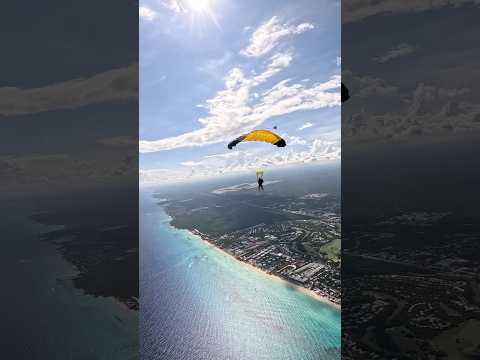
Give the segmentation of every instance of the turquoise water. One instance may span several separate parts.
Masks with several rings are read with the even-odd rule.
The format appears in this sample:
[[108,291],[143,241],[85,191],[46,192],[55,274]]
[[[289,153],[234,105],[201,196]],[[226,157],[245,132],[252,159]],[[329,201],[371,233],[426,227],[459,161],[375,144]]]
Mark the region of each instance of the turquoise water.
[[340,312],[334,308],[302,293],[283,283],[275,281],[260,273],[251,270],[231,257],[218,251],[185,230],[178,230],[169,225],[170,218],[159,205],[154,204],[145,194],[141,199],[140,216],[140,298],[141,304],[140,319],[142,359],[220,360],[225,359],[279,359],[311,360],[340,358]]

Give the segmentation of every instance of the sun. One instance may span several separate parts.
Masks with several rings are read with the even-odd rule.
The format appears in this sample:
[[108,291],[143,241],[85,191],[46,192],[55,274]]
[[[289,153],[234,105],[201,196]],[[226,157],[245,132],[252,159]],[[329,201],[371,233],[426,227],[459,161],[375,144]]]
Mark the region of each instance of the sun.
[[218,0],[171,0],[175,2],[180,12],[188,18],[191,23],[191,25],[195,24],[196,27],[204,19],[210,19],[220,30],[220,25],[214,12],[214,8]]
[[186,0],[186,3],[189,9],[193,10],[191,11],[206,13],[210,12],[211,8],[211,1],[209,0]]

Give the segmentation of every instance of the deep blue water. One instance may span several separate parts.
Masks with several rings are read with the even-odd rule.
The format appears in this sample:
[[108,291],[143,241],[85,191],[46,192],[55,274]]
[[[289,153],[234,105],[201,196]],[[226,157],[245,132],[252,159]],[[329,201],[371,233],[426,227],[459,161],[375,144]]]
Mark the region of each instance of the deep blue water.
[[149,194],[142,192],[140,206],[140,327],[142,359],[249,360],[297,360],[340,359],[340,333],[341,320],[339,311],[288,286],[250,269],[236,260],[216,250],[185,230],[178,230],[169,225],[169,217],[160,206],[155,204]]

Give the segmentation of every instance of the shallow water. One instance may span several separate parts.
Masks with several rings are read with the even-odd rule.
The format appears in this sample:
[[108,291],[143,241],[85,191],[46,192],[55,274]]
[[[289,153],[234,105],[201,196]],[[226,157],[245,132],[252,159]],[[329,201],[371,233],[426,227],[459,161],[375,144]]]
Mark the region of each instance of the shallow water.
[[216,250],[187,231],[176,229],[169,225],[170,217],[144,193],[140,208],[140,303],[141,354],[143,359],[221,360],[226,359],[291,359],[299,360],[340,359],[340,311],[282,283],[249,269],[231,257]]

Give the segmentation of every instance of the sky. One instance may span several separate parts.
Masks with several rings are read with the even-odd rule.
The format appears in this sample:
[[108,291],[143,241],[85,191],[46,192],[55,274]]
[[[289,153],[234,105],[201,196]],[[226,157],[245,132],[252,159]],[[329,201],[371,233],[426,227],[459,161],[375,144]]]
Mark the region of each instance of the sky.
[[[133,2],[107,0],[95,5],[95,11],[91,12],[93,1],[83,1],[70,4],[60,1],[51,1],[21,9],[13,3],[6,4],[2,11],[4,18],[0,24],[0,41],[4,47],[2,58],[5,67],[0,84],[0,132],[2,139],[0,146],[0,181],[4,195],[17,197],[40,193],[54,193],[56,197],[62,190],[69,191],[73,189],[108,185],[112,188],[127,182],[135,186],[138,180],[137,160],[138,156],[138,5]],[[34,25],[35,31],[25,31]],[[116,16],[111,16],[114,7]]]
[[[307,163],[340,158],[340,73],[341,69],[340,26],[340,1],[298,1],[192,0],[146,0],[139,3],[140,29],[140,122],[139,127],[140,147],[140,178],[142,183],[158,183],[217,176],[263,168],[268,174],[268,168],[297,163]],[[254,129],[267,129],[275,131],[287,141],[287,147],[280,148],[264,143],[242,143],[232,150],[227,149],[227,142]]]
[[[455,147],[451,142],[463,142],[463,136],[480,131],[480,94],[478,90],[480,77],[479,64],[480,49],[477,45],[477,36],[471,30],[478,21],[480,2],[476,0],[433,1],[421,0],[402,2],[387,0],[372,2],[364,0],[356,0],[351,2],[344,2],[342,21],[342,81],[348,86],[351,97],[342,107],[343,121],[342,131],[343,155],[343,165],[348,163],[347,153],[355,155],[359,152],[348,149],[350,145],[361,147],[377,143],[409,143],[416,147],[421,143],[444,142],[448,152]],[[448,23],[448,27],[439,27],[439,23]]]

